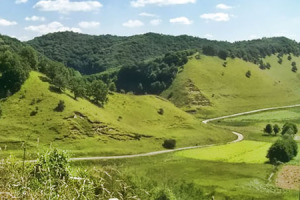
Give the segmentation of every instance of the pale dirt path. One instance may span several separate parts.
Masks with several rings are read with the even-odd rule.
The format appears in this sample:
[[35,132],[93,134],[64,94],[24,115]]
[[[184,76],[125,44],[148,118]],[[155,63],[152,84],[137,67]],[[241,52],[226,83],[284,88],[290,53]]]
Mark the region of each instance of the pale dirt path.
[[[197,146],[185,147],[174,149],[158,151],[145,153],[139,154],[130,155],[114,156],[109,156],[93,157],[89,157],[73,158],[69,159],[72,161],[91,160],[102,160],[115,159],[119,159],[132,158],[150,156],[162,154],[179,151],[193,149],[199,148],[203,148],[215,146],[218,144],[211,144],[209,145],[201,145]],[[227,143],[233,143],[240,142],[244,138],[242,134],[235,132],[231,132],[234,134],[238,137],[236,140]]]
[[[151,152],[146,153],[129,155],[113,156],[108,156],[92,157],[88,157],[72,158],[69,160],[74,161],[95,160],[100,160],[119,159],[134,158],[139,157],[152,156],[162,154],[179,151],[192,149],[201,148],[205,148],[219,145],[217,144],[212,144],[208,145],[201,145],[197,146],[185,147],[174,149],[166,150]],[[275,107],[259,109],[251,111],[244,112],[230,115],[220,117],[209,119],[202,121],[205,125],[209,122],[218,120],[223,119],[239,116],[256,113],[266,111],[282,109],[289,108],[300,107],[300,103],[295,105],[285,106],[279,107]],[[227,144],[234,143],[242,141],[244,137],[241,133],[233,132],[232,133],[237,136],[237,139],[233,141],[227,143]]]

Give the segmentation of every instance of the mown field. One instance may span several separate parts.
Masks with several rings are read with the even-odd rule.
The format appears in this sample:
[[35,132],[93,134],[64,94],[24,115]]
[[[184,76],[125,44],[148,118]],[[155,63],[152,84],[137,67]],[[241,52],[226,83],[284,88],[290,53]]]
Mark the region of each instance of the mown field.
[[244,141],[236,143],[229,144],[200,149],[196,149],[184,151],[176,153],[177,157],[178,156],[195,159],[203,160],[216,161],[234,163],[255,163],[262,164],[268,161],[266,157],[267,152],[272,143],[253,141],[244,140]]

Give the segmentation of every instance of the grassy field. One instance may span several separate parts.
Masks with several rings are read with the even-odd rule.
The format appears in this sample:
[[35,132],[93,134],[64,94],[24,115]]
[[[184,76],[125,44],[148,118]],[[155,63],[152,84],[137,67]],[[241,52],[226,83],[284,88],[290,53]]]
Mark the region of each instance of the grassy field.
[[[202,124],[199,120],[177,108],[171,103],[157,96],[140,96],[117,94],[110,94],[108,103],[102,109],[84,99],[74,100],[68,90],[61,94],[53,92],[49,89],[49,83],[41,80],[42,75],[36,72],[32,72],[29,79],[25,83],[20,91],[1,103],[3,111],[3,115],[0,120],[0,146],[3,151],[0,153],[5,156],[15,150],[15,155],[21,155],[22,146],[22,141],[26,141],[26,144],[28,153],[35,153],[39,150],[52,146],[71,151],[74,156],[110,155],[131,154],[159,150],[163,149],[162,144],[165,139],[171,138],[176,139],[178,147],[198,145],[202,144],[217,143],[233,140],[234,136],[228,131],[206,126]],[[54,109],[60,100],[64,100],[66,107],[63,112],[55,112]],[[160,107],[165,111],[163,115],[157,114]],[[31,116],[31,111],[37,111],[36,115]]]
[[205,191],[206,194],[213,194],[216,200],[231,199],[263,199],[267,200],[272,199],[286,199],[288,200],[297,198],[297,191],[287,191],[276,188],[273,183],[268,181],[270,174],[274,171],[274,167],[268,164],[248,163],[236,163],[202,160],[184,157],[173,154],[167,154],[153,157],[148,157],[122,160],[98,161],[93,161],[77,162],[73,163],[73,169],[83,168],[84,169],[91,169],[95,167],[112,166],[124,174],[128,175],[133,182],[137,183],[139,187],[143,188],[149,184],[157,185],[161,187],[168,188],[177,183],[193,183],[198,187]]
[[267,152],[271,144],[266,142],[248,141],[246,140],[241,142],[224,145],[211,147],[202,149],[196,149],[179,152],[175,154],[178,156],[196,159],[203,160],[218,161],[222,162],[239,163],[260,163],[262,164],[268,161],[266,157]]
[[[255,64],[238,59],[227,59],[227,67],[223,67],[224,60],[218,58],[201,55],[201,60],[191,58],[185,66],[184,70],[180,72],[169,89],[161,94],[166,98],[168,98],[178,106],[186,110],[193,111],[197,111],[198,116],[202,118],[209,118],[267,107],[294,104],[299,103],[300,99],[300,74],[291,72],[291,62],[295,61],[300,64],[300,58],[294,56],[292,61],[288,61],[286,55],[283,59],[283,65],[278,65],[276,56],[266,58],[264,62],[269,62],[272,66],[270,70],[262,70]],[[244,75],[249,69],[252,75],[249,79]]]

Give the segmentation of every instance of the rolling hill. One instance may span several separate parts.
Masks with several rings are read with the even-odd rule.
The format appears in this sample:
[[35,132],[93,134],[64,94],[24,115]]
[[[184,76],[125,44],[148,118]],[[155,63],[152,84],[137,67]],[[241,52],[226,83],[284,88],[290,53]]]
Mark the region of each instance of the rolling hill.
[[[177,76],[170,87],[162,93],[162,96],[170,100],[176,105],[186,111],[193,113],[197,113],[199,117],[206,118],[220,116],[250,110],[267,107],[294,104],[299,103],[300,97],[300,93],[299,88],[300,84],[299,80],[300,78],[299,74],[291,71],[293,61],[300,64],[300,58],[293,56],[290,62],[284,55],[282,65],[277,62],[278,58],[275,55],[264,58],[264,62],[269,62],[272,68],[263,70],[257,65],[250,62],[246,62],[240,59],[227,59],[227,64],[225,68],[223,65],[225,60],[215,57],[201,55],[201,59],[191,58],[182,71]],[[247,71],[251,71],[251,77],[247,79],[246,75]]]
[[[3,111],[0,120],[0,132],[1,148],[5,150],[0,154],[5,155],[14,152],[19,156],[23,147],[22,141],[26,141],[27,151],[33,154],[51,146],[70,151],[74,155],[78,156],[89,155],[112,155],[129,154],[145,152],[163,149],[162,144],[164,140],[169,138],[176,139],[178,147],[214,143],[220,143],[234,139],[234,136],[228,131],[220,131],[215,128],[202,125],[200,121],[176,107],[170,102],[159,97],[150,95],[140,96],[112,93],[109,97],[108,103],[102,108],[95,105],[84,99],[75,100],[67,90],[63,93],[57,93],[52,91],[47,78],[43,75],[37,72],[32,71],[28,80],[25,82],[20,91],[11,96],[6,99],[2,100],[1,105]],[[64,101],[66,106],[64,112],[56,112],[54,110],[60,100]],[[163,114],[158,113],[159,109],[163,109]]]

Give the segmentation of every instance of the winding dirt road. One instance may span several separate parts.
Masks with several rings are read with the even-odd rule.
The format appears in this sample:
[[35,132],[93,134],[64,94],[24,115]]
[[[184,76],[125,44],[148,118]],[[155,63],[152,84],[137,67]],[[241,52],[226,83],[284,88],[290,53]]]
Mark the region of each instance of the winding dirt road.
[[[108,156],[92,157],[88,157],[72,158],[69,160],[74,161],[95,160],[100,160],[119,159],[134,158],[139,157],[152,156],[162,154],[179,151],[192,149],[201,148],[205,148],[219,145],[223,145],[221,144],[212,144],[208,145],[201,145],[197,146],[185,147],[174,149],[166,150],[151,152],[146,153],[129,155],[115,156]],[[202,123],[206,124],[213,121],[229,118],[245,115],[261,112],[275,110],[284,109],[289,108],[300,107],[300,103],[295,105],[276,107],[266,108],[249,111],[230,115],[220,117],[209,119],[202,121]],[[244,137],[241,133],[233,132],[232,133],[237,136],[237,139],[233,141],[227,143],[227,144],[234,143],[242,141]]]

